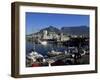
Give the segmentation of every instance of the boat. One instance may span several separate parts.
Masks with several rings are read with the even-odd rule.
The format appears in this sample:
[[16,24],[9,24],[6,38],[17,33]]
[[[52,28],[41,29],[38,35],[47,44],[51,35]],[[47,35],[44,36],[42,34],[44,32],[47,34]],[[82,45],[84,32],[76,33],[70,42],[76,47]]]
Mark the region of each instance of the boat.
[[38,40],[39,43],[43,45],[47,45],[47,41],[44,41]]
[[47,45],[47,41],[41,41],[40,43],[43,45]]
[[61,55],[63,52],[56,51],[52,49],[51,51],[46,54],[49,56],[54,56]]
[[36,62],[38,58],[39,59],[43,59],[43,55],[40,54],[35,51],[33,51],[27,55],[27,58],[32,60],[32,62]]
[[39,63],[44,62],[45,62],[45,60],[42,54],[39,54],[39,53],[35,51],[35,45],[34,43],[33,50],[31,52],[26,55],[26,59],[29,60],[28,63],[30,61],[31,62],[30,65],[33,66],[39,66]]

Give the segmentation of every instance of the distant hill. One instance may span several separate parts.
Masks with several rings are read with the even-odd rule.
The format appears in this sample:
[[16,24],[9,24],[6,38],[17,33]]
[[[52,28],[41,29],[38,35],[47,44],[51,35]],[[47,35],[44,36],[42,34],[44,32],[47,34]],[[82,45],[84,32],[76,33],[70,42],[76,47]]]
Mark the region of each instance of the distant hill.
[[72,27],[63,27],[61,28],[61,32],[65,33],[63,34],[74,35],[80,35],[89,36],[89,27],[85,26],[74,26]]

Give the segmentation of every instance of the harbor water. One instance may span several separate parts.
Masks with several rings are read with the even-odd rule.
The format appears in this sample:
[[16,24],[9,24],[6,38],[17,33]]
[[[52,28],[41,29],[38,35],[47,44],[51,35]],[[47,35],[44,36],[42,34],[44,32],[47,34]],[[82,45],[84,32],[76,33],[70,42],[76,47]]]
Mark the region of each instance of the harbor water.
[[31,42],[26,42],[26,54],[30,53],[34,48],[35,46],[35,51],[44,56],[46,56],[48,52],[50,52],[52,50],[60,52],[65,52],[63,51],[67,50],[67,47],[62,45],[60,45],[49,43],[46,45],[38,44],[34,44]]

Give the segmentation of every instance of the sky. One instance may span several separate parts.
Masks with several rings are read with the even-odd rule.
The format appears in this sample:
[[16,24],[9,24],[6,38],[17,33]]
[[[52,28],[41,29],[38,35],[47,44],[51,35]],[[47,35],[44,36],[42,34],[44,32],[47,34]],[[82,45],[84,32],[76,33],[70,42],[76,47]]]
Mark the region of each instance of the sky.
[[40,13],[26,12],[26,33],[27,35],[33,33],[37,32],[42,29],[50,26],[53,26],[60,29],[63,27],[67,27],[78,26],[82,26],[80,25],[84,26],[88,26],[89,28],[89,15],[82,15],[68,14],[60,14],[46,13]]

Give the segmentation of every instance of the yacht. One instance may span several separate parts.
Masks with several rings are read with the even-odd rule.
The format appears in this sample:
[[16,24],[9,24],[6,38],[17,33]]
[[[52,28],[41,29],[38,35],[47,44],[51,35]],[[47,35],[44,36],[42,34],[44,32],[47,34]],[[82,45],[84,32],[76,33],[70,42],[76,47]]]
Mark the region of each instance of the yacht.
[[61,55],[63,52],[56,51],[52,49],[49,53],[48,51],[48,56],[54,56]]

